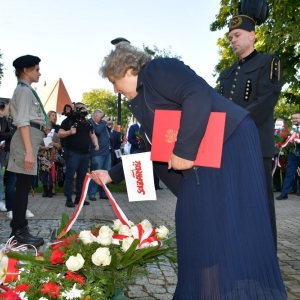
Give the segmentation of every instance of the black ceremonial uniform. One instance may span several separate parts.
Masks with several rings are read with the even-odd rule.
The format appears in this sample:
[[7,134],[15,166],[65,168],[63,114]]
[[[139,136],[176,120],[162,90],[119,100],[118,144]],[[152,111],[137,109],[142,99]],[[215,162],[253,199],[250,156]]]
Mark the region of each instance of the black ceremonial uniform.
[[279,57],[272,54],[259,54],[255,49],[250,55],[245,58],[240,60],[236,63],[222,72],[220,76],[220,93],[227,98],[250,112],[250,115],[254,121],[258,129],[263,157],[274,158],[274,122],[273,111],[278,99],[282,85],[282,70]]
[[260,54],[255,50],[245,58],[241,59],[236,63],[222,72],[220,76],[220,93],[227,98],[250,112],[250,115],[254,121],[258,130],[263,157],[266,180],[271,226],[276,247],[277,245],[277,235],[275,211],[271,169],[272,167],[272,159],[275,153],[274,144],[274,122],[273,111],[278,99],[282,85],[282,70],[279,57],[272,54]]

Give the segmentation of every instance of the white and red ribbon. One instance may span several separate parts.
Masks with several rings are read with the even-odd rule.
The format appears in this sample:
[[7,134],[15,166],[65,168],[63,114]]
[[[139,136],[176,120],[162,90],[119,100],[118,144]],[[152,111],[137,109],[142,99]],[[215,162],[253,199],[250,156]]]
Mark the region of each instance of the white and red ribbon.
[[[133,226],[131,226],[128,219],[113,197],[111,193],[107,187],[102,181],[100,177],[95,173],[94,173],[106,194],[114,211],[116,215],[123,225],[127,226],[131,229],[132,237],[135,239],[139,239],[139,243],[138,247],[144,247],[148,245],[155,246],[160,246],[161,242],[158,239],[155,234],[157,229],[153,228],[149,228],[144,231],[142,225],[140,224]],[[63,237],[71,228],[75,222],[82,208],[87,192],[89,183],[91,179],[87,174],[83,184],[83,188],[79,203],[73,215],[67,224],[58,237],[59,238]],[[121,241],[129,236],[116,233],[113,237],[113,244],[120,244],[120,240]]]

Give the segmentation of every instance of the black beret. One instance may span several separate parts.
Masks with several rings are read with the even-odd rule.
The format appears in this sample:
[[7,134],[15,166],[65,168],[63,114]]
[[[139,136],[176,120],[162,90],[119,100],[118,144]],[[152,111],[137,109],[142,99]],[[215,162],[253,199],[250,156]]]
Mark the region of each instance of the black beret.
[[255,30],[255,21],[250,17],[246,15],[237,15],[230,20],[229,25],[229,32],[235,29],[242,29],[250,32]]
[[19,57],[13,61],[13,66],[17,69],[28,68],[37,65],[41,61],[39,57],[30,55],[27,55]]

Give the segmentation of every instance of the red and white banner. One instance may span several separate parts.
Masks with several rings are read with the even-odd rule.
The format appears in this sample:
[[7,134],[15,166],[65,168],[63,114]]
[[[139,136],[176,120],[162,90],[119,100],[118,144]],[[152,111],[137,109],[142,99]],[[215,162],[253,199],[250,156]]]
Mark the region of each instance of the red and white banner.
[[122,156],[122,161],[125,178],[128,196],[130,202],[136,201],[140,201],[157,200],[155,188],[154,184],[153,167],[152,161],[150,159],[151,152],[145,152],[141,153],[126,155]]

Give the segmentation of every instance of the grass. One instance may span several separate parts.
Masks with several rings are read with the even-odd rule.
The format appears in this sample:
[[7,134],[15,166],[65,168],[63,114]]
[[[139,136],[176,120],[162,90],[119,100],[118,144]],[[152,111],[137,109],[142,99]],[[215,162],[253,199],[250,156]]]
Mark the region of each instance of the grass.
[[[111,183],[108,185],[109,187],[110,192],[114,193],[117,192],[127,192],[125,181],[124,180],[118,184],[115,184]],[[43,187],[41,181],[38,182],[38,187],[34,189],[34,192],[37,193],[43,193]],[[64,193],[64,187],[60,187],[57,185],[56,184],[55,189],[56,193]]]

